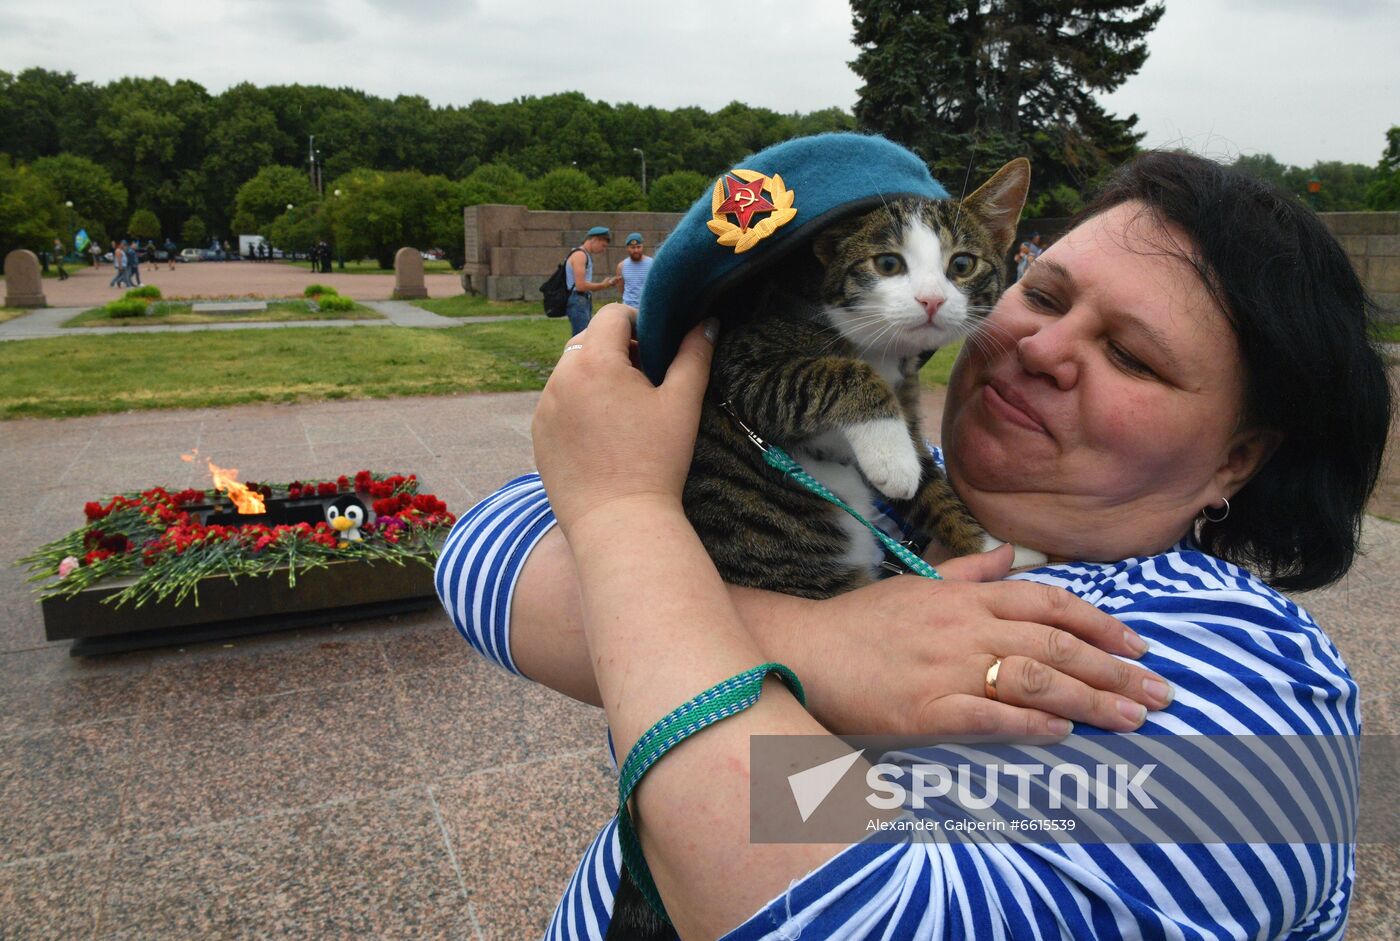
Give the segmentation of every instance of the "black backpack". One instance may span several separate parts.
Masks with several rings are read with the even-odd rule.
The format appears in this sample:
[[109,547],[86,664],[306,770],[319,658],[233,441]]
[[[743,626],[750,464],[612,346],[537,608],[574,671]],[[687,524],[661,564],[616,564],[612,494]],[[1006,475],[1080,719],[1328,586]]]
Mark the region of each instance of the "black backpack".
[[567,304],[571,292],[567,285],[565,269],[574,252],[581,250],[580,246],[569,252],[564,261],[557,267],[555,272],[540,286],[546,317],[559,318],[566,316]]

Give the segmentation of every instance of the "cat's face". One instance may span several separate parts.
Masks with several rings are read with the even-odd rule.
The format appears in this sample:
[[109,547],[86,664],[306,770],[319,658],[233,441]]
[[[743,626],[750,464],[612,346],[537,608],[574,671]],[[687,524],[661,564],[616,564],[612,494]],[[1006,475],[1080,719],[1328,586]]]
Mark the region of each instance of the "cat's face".
[[928,353],[971,332],[988,313],[1004,287],[1006,255],[1029,183],[1029,164],[1020,159],[1006,166],[976,192],[961,202],[904,198],[830,229],[814,242],[814,251],[827,269],[821,292],[834,326],[866,356],[908,356]]

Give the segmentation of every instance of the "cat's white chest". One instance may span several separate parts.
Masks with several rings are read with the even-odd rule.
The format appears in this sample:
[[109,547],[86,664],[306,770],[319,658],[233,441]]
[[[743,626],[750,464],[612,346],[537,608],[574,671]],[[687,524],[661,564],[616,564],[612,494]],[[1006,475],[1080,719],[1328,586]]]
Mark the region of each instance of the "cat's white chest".
[[[795,449],[793,456],[811,476],[820,482],[868,521],[877,513],[876,502],[877,494],[867,483],[850,459],[850,450],[842,435],[821,435],[811,443],[812,450],[805,448]],[[874,570],[884,561],[884,552],[872,533],[855,518],[833,506],[832,510],[838,515],[840,524],[847,537],[847,550],[842,562],[850,566]],[[845,462],[820,455],[843,454]]]

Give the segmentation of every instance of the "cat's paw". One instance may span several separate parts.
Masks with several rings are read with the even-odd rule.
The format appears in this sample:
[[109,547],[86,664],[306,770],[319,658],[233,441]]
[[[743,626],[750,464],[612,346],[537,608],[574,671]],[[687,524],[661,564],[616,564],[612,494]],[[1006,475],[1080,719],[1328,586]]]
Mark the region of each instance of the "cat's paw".
[[[1013,545],[1014,554],[1011,568],[1015,570],[1042,566],[1048,563],[1048,556],[1036,550],[1017,545]],[[1004,542],[989,534],[984,534],[982,541],[982,551],[989,551],[1000,547]]]
[[911,499],[917,492],[923,472],[918,453],[904,421],[898,417],[864,422],[846,428],[845,432],[859,468],[871,485],[888,497],[899,499]]

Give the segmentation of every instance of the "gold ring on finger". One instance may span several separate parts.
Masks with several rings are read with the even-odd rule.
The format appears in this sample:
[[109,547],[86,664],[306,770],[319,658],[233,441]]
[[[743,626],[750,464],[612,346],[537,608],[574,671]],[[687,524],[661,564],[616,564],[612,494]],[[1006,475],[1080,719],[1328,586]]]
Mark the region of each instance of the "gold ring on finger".
[[1002,663],[1002,658],[998,657],[993,662],[988,669],[985,675],[984,682],[984,693],[987,698],[994,701],[999,701],[997,690],[997,686],[999,670]]

